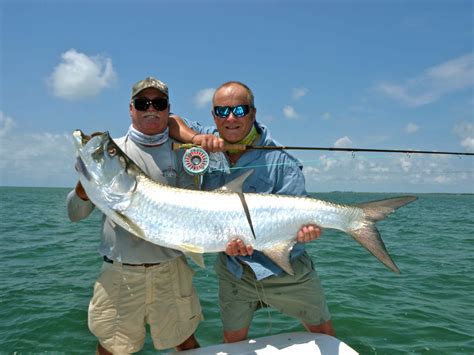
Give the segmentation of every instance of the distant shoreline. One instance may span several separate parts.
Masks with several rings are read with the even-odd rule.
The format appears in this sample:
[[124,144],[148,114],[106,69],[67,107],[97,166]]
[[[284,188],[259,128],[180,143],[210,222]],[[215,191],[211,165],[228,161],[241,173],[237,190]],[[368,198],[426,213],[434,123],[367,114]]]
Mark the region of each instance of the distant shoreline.
[[[399,194],[397,195],[404,194],[427,195],[474,195],[474,192],[415,192],[411,191],[397,192],[377,192],[355,191],[343,191],[336,190],[332,191],[328,191],[308,192],[311,194]],[[74,187],[48,187],[26,186],[0,186],[0,189],[13,189],[11,188],[20,189],[59,189],[72,190]]]

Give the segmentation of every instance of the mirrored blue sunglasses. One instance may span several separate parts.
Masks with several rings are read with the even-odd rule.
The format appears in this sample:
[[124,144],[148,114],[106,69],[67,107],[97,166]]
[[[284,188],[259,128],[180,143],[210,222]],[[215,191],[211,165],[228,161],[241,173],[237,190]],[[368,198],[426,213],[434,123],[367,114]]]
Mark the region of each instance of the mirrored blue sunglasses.
[[239,105],[235,106],[214,106],[214,113],[217,117],[222,118],[224,119],[229,117],[231,112],[232,112],[235,117],[240,118],[244,117],[248,114],[250,110],[250,106],[248,105]]

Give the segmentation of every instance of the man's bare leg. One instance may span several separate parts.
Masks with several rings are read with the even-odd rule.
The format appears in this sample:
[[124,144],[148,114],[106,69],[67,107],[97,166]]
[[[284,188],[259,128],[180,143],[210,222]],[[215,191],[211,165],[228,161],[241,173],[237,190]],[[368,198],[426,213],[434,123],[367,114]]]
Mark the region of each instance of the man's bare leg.
[[200,346],[195,337],[193,333],[189,338],[184,341],[184,342],[174,348],[178,351],[181,351],[193,349],[201,347]]
[[326,322],[316,326],[317,325],[311,325],[304,323],[303,324],[308,331],[314,333],[321,333],[326,334],[331,336],[335,336],[335,332],[332,325],[332,321],[330,320]]
[[98,355],[112,355],[114,354],[110,352],[103,347],[102,346],[99,342],[97,346],[96,353]]
[[227,343],[232,343],[244,340],[247,338],[249,327],[248,327],[235,331],[225,331],[224,329],[224,342]]

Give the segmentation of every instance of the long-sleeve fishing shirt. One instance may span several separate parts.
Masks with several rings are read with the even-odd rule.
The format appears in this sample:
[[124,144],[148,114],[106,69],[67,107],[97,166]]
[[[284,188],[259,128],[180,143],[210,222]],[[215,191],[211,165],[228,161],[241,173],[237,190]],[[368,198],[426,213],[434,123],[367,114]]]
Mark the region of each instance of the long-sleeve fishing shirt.
[[[225,153],[210,154],[210,166],[203,178],[202,189],[210,191],[219,188],[233,180],[250,169],[256,170],[243,182],[243,192],[307,196],[304,177],[301,163],[286,151],[276,150],[248,150],[239,159],[235,165],[231,164]],[[235,257],[227,256],[227,267],[237,278],[241,278],[243,273],[242,265],[238,260],[246,263],[252,268],[258,280],[274,275],[280,275],[284,271],[270,259],[261,252],[256,251],[250,256],[239,256]],[[266,127],[262,124],[255,122],[256,129],[260,137],[254,144],[272,146],[281,145],[272,139]],[[219,136],[218,130],[214,127],[203,127],[197,122],[192,122],[185,120],[189,127],[200,133]],[[301,255],[304,251],[304,244],[298,242],[292,250],[290,257],[292,261]]]
[[[126,136],[115,140],[121,149],[153,180],[170,185],[186,188],[193,188],[195,179],[184,171],[182,165],[182,152],[177,153],[171,149],[171,139],[159,146],[149,147],[135,143]],[[183,254],[179,251],[159,246],[146,241],[130,233],[103,215],[101,239],[99,253],[113,260],[123,263],[135,264],[150,263],[158,263],[170,260]],[[73,189],[67,197],[67,207],[69,218],[73,221],[83,220],[94,210],[94,205],[89,201],[84,201],[78,197]]]

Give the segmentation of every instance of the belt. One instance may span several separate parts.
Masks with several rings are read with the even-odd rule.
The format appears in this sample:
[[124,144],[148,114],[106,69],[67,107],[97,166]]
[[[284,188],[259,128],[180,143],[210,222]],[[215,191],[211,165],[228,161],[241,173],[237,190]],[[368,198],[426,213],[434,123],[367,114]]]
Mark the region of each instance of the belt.
[[[160,263],[148,263],[136,264],[122,263],[122,265],[130,266],[134,266],[149,267],[153,266],[160,265]],[[114,262],[114,261],[110,259],[106,256],[104,254],[103,259],[105,262],[113,264]]]

